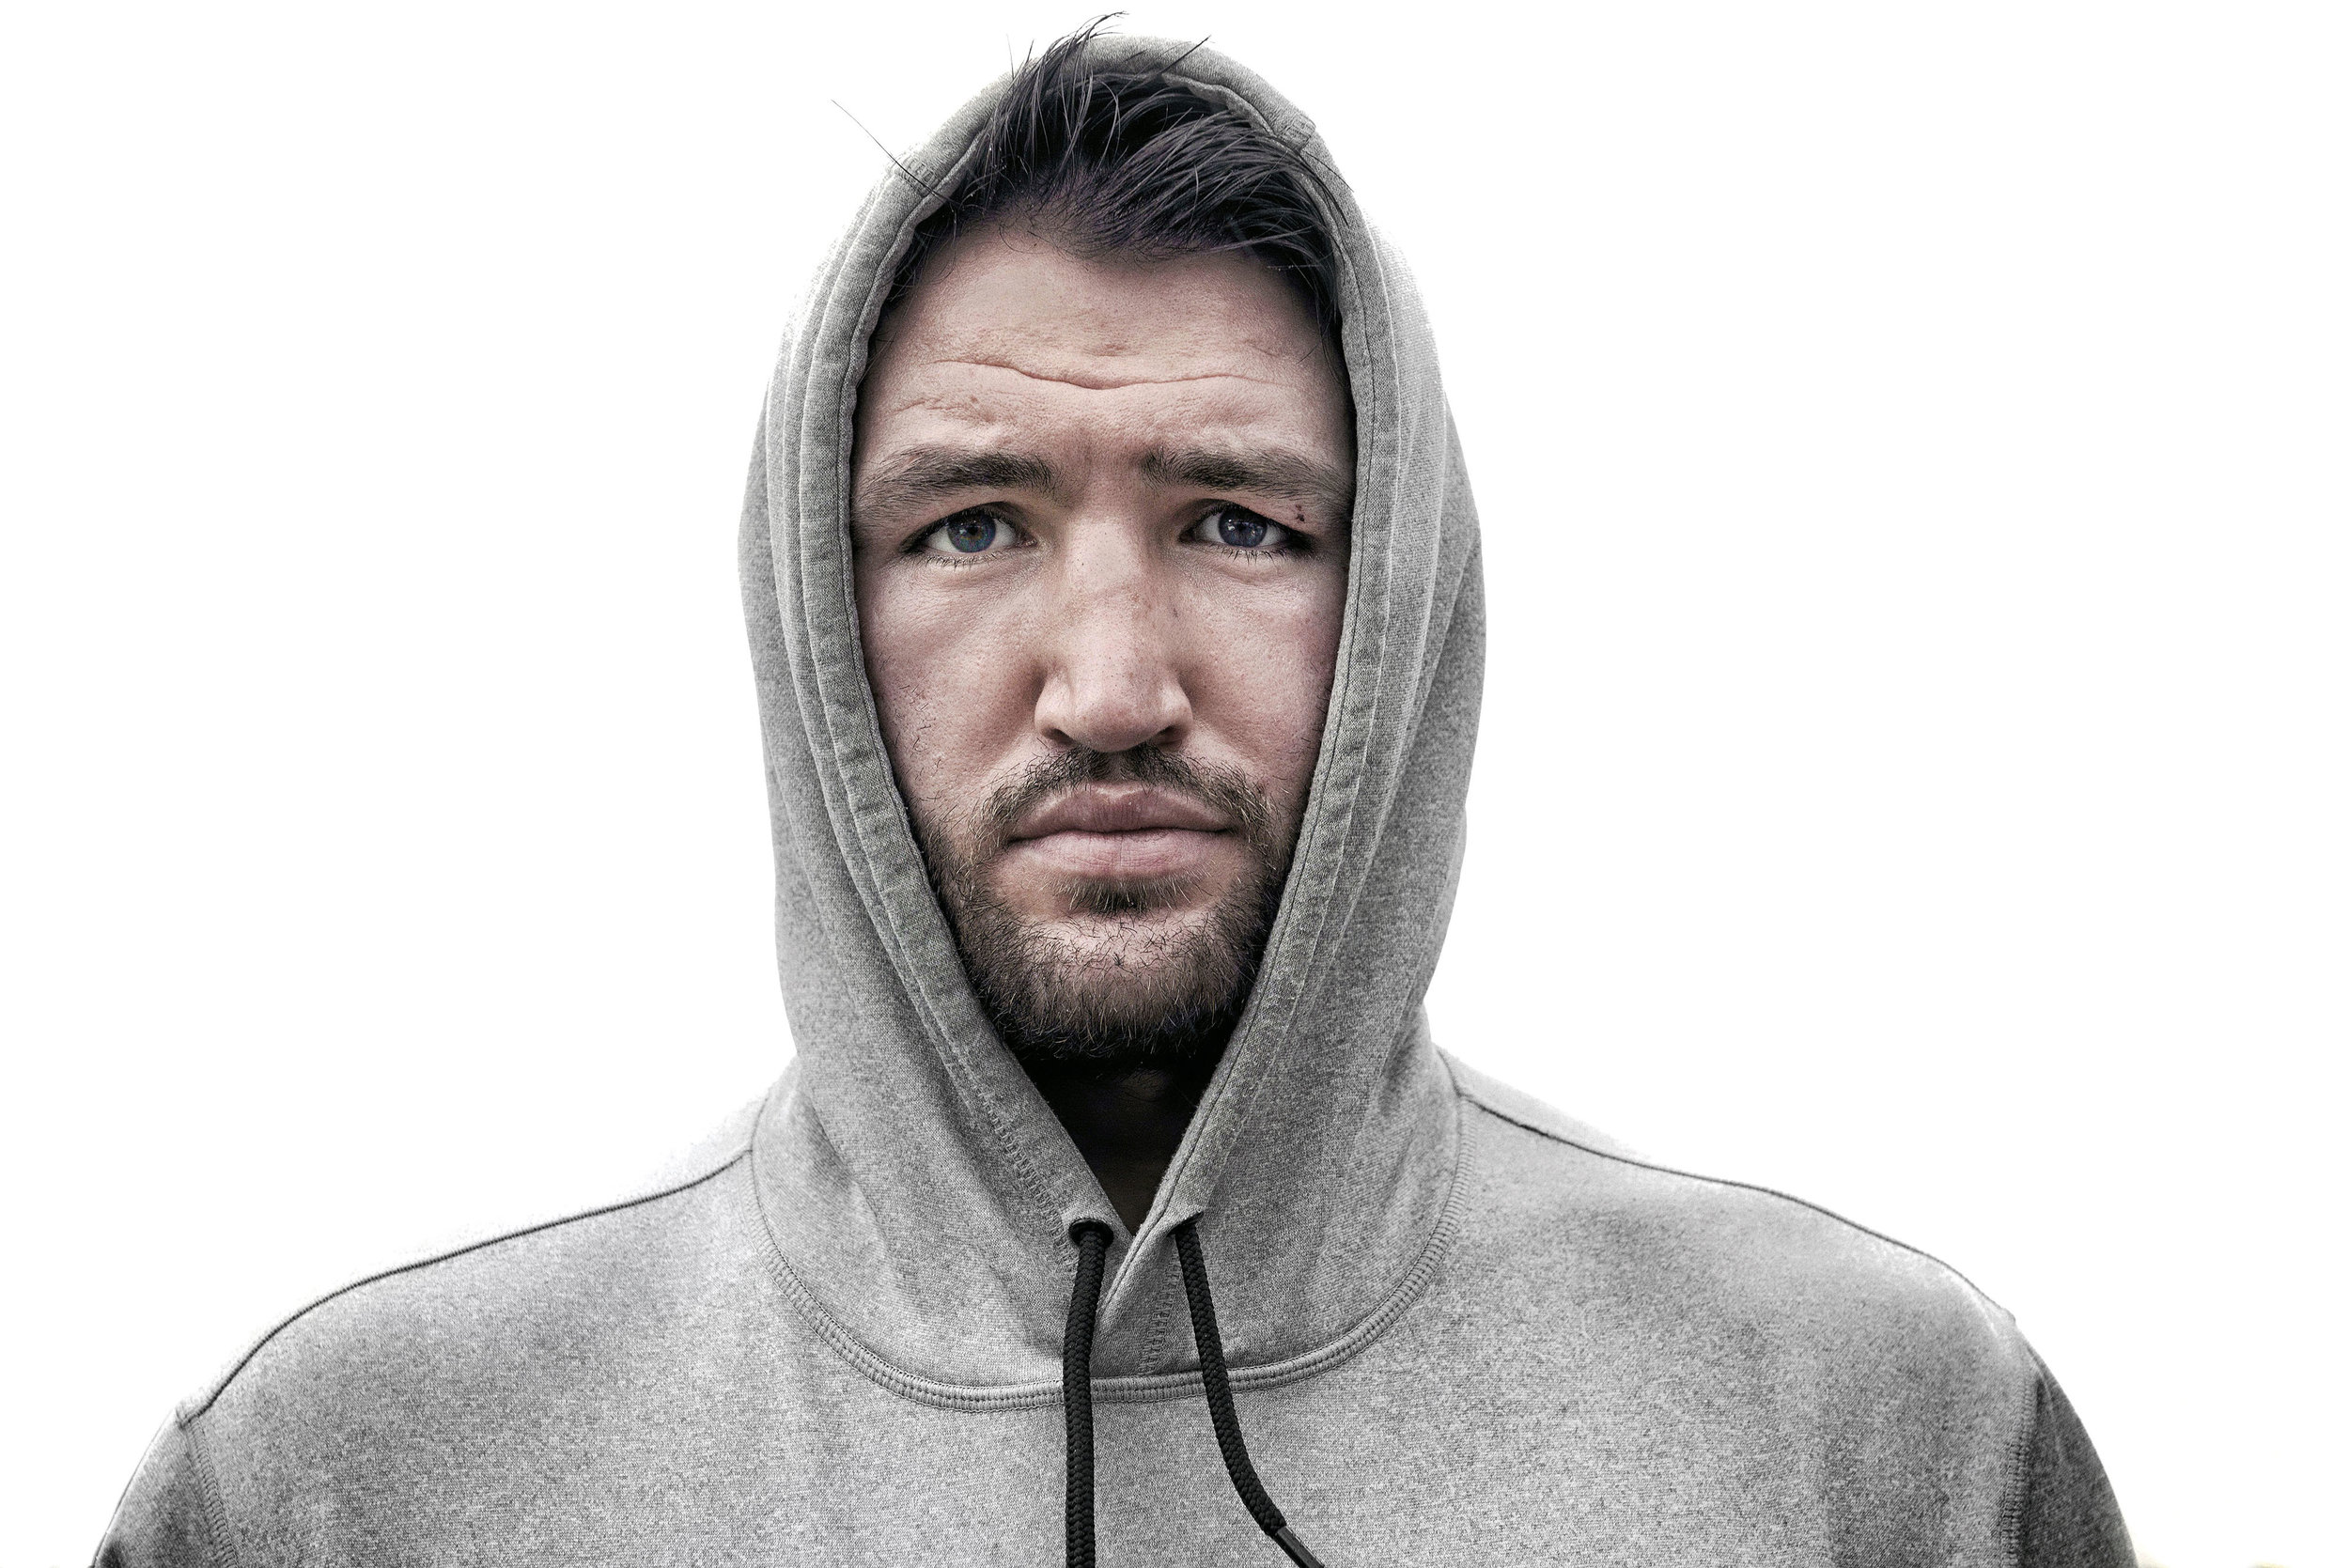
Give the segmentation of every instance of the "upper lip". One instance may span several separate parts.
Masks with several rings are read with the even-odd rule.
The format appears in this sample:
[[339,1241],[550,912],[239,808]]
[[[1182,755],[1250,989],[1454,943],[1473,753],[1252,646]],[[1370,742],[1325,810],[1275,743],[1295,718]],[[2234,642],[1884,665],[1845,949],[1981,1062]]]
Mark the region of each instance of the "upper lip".
[[1219,814],[1193,799],[1155,786],[1086,784],[1074,787],[1023,816],[1010,836],[1014,842],[1066,831],[1114,833],[1163,829],[1221,831],[1229,826]]

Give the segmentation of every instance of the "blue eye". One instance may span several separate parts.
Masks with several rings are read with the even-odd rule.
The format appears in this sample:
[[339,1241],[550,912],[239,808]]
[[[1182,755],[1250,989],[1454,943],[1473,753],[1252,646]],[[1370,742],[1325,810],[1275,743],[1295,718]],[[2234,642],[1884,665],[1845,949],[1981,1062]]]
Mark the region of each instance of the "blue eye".
[[1252,549],[1261,544],[1269,525],[1263,520],[1227,510],[1218,513],[1217,525],[1221,543],[1237,548]]
[[1016,543],[1017,530],[985,508],[974,508],[953,516],[937,525],[922,536],[919,547],[926,552],[943,554],[979,554]]
[[1241,507],[1228,505],[1215,507],[1193,527],[1190,536],[1225,547],[1252,551],[1278,549],[1289,542],[1290,531]]

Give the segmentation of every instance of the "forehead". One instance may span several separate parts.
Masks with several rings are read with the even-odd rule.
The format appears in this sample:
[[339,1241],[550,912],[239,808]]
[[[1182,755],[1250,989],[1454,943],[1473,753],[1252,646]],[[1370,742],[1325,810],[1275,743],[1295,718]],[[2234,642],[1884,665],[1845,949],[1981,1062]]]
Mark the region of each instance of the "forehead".
[[1172,435],[1259,429],[1332,448],[1346,444],[1351,422],[1341,374],[1322,333],[1292,288],[1267,266],[1236,253],[1151,260],[1076,257],[1034,235],[990,228],[963,238],[932,258],[920,285],[894,310],[878,336],[859,407],[858,458],[898,439],[928,439],[952,428],[970,434],[999,427],[1050,427],[1071,439],[1153,441]]

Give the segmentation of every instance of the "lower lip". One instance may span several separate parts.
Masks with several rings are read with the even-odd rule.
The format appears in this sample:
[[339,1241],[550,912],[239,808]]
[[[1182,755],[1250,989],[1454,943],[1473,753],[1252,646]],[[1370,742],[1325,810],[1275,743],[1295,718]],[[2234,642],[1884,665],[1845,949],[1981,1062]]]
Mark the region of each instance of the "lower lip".
[[1225,834],[1193,830],[1164,828],[1114,832],[1064,831],[1010,845],[1007,857],[1061,876],[1108,881],[1143,881],[1196,873],[1209,862]]

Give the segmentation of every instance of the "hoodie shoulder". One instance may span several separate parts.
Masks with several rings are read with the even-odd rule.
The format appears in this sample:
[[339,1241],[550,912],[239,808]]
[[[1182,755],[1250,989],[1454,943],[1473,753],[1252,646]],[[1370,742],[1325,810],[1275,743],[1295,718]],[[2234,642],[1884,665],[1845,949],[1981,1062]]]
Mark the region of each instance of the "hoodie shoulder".
[[1836,1548],[1818,1555],[1876,1563],[1965,1560],[2124,1568],[2126,1539],[2092,1451],[2011,1315],[1940,1260],[1795,1197],[1751,1184],[1702,1176],[1646,1159],[1529,1097],[1454,1063],[1469,1159],[1455,1248],[1419,1331],[1445,1343],[1475,1343],[1494,1371],[1473,1392],[1482,1422],[1512,1431],[1516,1452],[1599,1435],[1629,1473],[1618,1484],[1707,1498],[1696,1514],[1737,1500],[1798,1517]]
[[2015,1419],[2026,1418],[2037,1364],[2007,1312],[1941,1260],[1801,1199],[1763,1186],[1702,1175],[1653,1161],[1513,1089],[1455,1063],[1455,1082],[1482,1136],[1477,1231],[1538,1274],[1563,1268],[1584,1283],[1603,1279],[1626,1300],[1650,1299],[1683,1322],[1712,1321],[1723,1333],[1759,1335],[1790,1353],[1799,1346],[1849,1369],[1870,1364],[1908,1376],[1930,1361],[1962,1381],[1983,1382],[1976,1397],[2011,1399]]
[[668,1403],[700,1393],[677,1369],[695,1365],[697,1348],[770,1308],[763,1224],[745,1183],[750,1116],[739,1115],[647,1191],[370,1275],[320,1297],[269,1330],[208,1388],[180,1407],[155,1441],[117,1511],[97,1560],[102,1565],[272,1560],[342,1550],[341,1529],[381,1529],[398,1539],[435,1540],[424,1499],[511,1488],[535,1472],[551,1482],[579,1467],[569,1448],[605,1418],[663,1420]]
[[219,1545],[218,1494],[206,1471],[193,1430],[175,1419],[155,1436],[121,1498],[94,1559],[94,1568],[209,1568],[228,1561]]
[[1637,1161],[1641,1158],[1628,1146],[1497,1079],[1473,1068],[1446,1052],[1443,1059],[1462,1097],[1494,1116],[1563,1143],[1595,1154]]
[[573,1329],[586,1330],[616,1305],[615,1295],[648,1286],[708,1247],[716,1186],[748,1154],[747,1123],[739,1113],[716,1135],[669,1165],[646,1188],[632,1195],[470,1243],[368,1275],[319,1296],[267,1331],[178,1415],[181,1424],[202,1417],[223,1401],[264,1384],[282,1387],[349,1371],[353,1358],[423,1353],[429,1344],[438,1358],[473,1341],[528,1331],[541,1320],[565,1319]]

